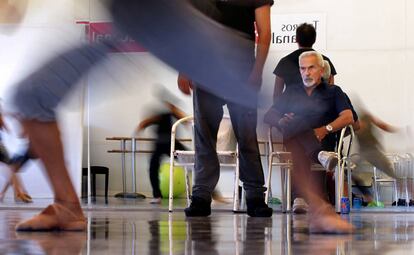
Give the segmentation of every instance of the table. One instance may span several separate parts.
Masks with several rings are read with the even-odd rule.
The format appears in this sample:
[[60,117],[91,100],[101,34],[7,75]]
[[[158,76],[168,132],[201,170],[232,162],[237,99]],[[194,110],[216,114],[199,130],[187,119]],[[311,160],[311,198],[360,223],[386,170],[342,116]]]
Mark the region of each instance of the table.
[[[123,190],[121,193],[117,193],[114,197],[121,198],[145,198],[145,195],[137,193],[136,177],[136,166],[135,153],[152,153],[152,150],[136,150],[136,141],[152,142],[156,141],[156,138],[131,137],[107,137],[106,140],[109,141],[120,141],[120,150],[108,150],[107,153],[121,153],[121,167],[123,184]],[[125,157],[126,153],[132,153],[131,160],[132,187],[132,192],[126,192],[126,180],[125,161]],[[126,150],[126,145],[127,141],[131,141],[131,150]],[[188,142],[192,141],[191,139],[183,138],[184,139],[177,139],[182,142]]]

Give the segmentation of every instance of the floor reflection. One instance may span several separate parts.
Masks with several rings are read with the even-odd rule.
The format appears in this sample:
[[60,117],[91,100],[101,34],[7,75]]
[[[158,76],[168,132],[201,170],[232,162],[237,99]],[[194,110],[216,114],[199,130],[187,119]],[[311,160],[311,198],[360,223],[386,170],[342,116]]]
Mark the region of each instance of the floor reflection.
[[358,228],[356,233],[352,235],[310,235],[306,230],[306,216],[299,216],[288,214],[275,214],[271,219],[253,218],[248,217],[244,214],[234,214],[230,212],[214,212],[210,218],[186,218],[182,212],[169,213],[155,210],[105,211],[91,211],[87,213],[89,225],[88,232],[15,232],[14,227],[17,222],[36,213],[35,211],[11,210],[0,210],[0,254],[147,254],[151,255],[160,254],[210,254],[214,255],[223,254],[252,254],[256,255],[273,254],[313,254],[317,255],[336,254],[410,254],[413,248],[414,232],[414,214],[408,213],[393,214],[379,213],[355,213],[350,215],[348,219]]

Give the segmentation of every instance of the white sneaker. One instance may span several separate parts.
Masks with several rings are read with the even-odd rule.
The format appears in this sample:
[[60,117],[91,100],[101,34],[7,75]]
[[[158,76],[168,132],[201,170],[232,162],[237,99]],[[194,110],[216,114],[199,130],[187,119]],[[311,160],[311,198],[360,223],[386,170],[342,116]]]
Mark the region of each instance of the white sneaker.
[[338,163],[338,158],[336,153],[335,152],[321,151],[318,154],[318,159],[321,164],[327,171],[331,171],[335,168]]
[[306,214],[308,211],[309,206],[303,198],[295,198],[294,201],[292,208],[293,213],[298,214]]
[[161,204],[162,199],[160,198],[154,198],[152,199],[151,199],[149,203],[152,204]]

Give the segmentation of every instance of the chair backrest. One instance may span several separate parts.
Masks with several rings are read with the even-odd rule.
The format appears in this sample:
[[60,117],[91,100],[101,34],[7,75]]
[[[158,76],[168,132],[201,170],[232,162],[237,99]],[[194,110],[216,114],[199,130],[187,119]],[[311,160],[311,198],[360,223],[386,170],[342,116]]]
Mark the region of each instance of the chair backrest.
[[[217,140],[217,153],[219,157],[219,160],[222,165],[226,165],[233,166],[236,164],[238,152],[237,149],[237,142],[233,130],[229,116],[224,115],[219,128]],[[179,126],[185,123],[191,123],[192,127],[192,142],[194,143],[194,119],[192,115],[190,115],[178,120],[173,124],[172,128],[171,137],[171,141],[174,141],[176,137],[177,129]],[[186,163],[194,162],[194,157],[187,154],[185,159]],[[171,158],[175,152],[175,144],[171,142]],[[194,153],[194,150],[188,152],[190,153]],[[193,143],[193,149],[195,147]],[[185,153],[180,152],[184,155]],[[183,158],[180,159],[183,160]]]
[[340,159],[347,159],[350,157],[351,153],[352,144],[355,136],[354,130],[351,124],[341,129],[339,140],[336,147],[336,151]]
[[236,150],[237,142],[233,129],[231,122],[230,117],[225,115],[220,123],[220,124],[217,136],[217,145],[216,147],[217,151],[234,151]]

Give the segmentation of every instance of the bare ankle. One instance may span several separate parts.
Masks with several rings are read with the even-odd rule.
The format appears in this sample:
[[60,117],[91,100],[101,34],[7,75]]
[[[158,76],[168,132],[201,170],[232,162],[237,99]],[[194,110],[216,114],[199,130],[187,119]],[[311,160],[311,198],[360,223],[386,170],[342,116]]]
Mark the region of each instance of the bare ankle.
[[74,201],[66,200],[55,199],[54,202],[54,203],[59,204],[65,207],[66,208],[70,209],[72,211],[77,214],[82,214],[83,216],[83,212],[81,206],[79,202],[79,200]]

